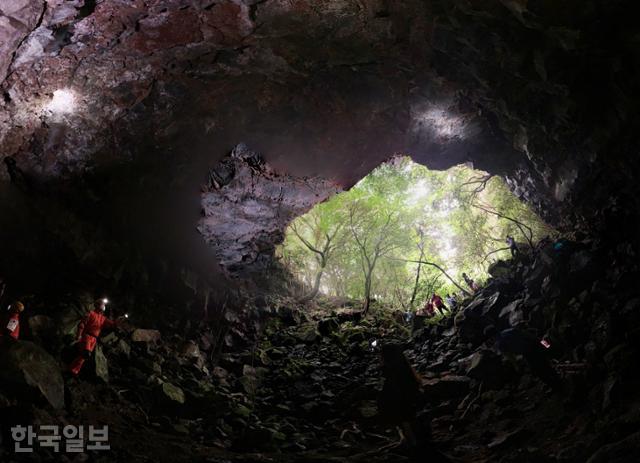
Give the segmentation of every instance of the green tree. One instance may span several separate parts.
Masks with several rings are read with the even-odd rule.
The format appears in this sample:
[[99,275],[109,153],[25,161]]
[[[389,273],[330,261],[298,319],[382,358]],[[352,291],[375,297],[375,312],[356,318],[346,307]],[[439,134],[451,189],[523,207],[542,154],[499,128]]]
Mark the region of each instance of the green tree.
[[362,298],[364,311],[369,310],[372,296],[411,311],[424,303],[432,292],[446,293],[467,291],[457,280],[463,271],[481,283],[487,276],[486,270],[493,260],[511,257],[505,243],[506,235],[517,236],[520,242],[529,245],[552,231],[535,213],[512,194],[503,179],[462,166],[443,171],[431,171],[404,158],[398,157],[380,166],[351,189],[317,206],[305,216],[296,219],[287,232],[282,253],[283,261],[309,287],[306,297],[313,297],[320,292],[351,298]]
[[304,246],[311,252],[315,262],[315,276],[313,280],[313,285],[309,293],[303,297],[301,301],[308,301],[314,299],[319,292],[322,278],[328,264],[334,253],[343,243],[342,233],[344,222],[343,215],[339,209],[340,201],[328,201],[317,206],[308,213],[294,221],[289,228]]

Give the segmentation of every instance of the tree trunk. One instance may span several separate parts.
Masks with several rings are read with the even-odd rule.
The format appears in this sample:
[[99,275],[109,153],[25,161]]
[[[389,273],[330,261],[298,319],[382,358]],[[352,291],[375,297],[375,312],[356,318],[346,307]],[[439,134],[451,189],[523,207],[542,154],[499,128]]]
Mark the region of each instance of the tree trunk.
[[424,244],[420,249],[420,256],[415,281],[413,290],[410,302],[410,309],[413,309],[418,288],[419,284],[420,277],[422,264],[421,260],[422,261],[424,257]]
[[317,295],[319,291],[320,286],[322,277],[324,272],[324,266],[318,270],[315,279],[314,286],[308,294],[302,298],[300,302],[307,302],[313,300]]
[[366,276],[365,283],[365,289],[363,311],[363,316],[366,316],[368,312],[370,306],[371,298],[371,273],[372,269],[370,269],[368,275]]

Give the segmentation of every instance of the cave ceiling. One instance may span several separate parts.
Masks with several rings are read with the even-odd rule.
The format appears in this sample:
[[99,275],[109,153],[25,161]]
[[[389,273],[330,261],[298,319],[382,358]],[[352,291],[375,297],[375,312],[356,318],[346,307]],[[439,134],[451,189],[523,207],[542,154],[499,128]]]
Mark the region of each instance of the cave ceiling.
[[[620,14],[631,2],[512,0],[410,0],[406,1],[368,0],[45,0],[0,0],[0,156],[13,158],[19,169],[35,179],[63,179],[133,163],[163,167],[196,197],[210,170],[240,142],[261,154],[274,171],[297,178],[316,177],[338,188],[348,188],[394,153],[408,153],[417,161],[438,169],[465,162],[506,177],[515,192],[557,224],[558,205],[570,205],[572,211],[607,202],[611,193],[597,188],[608,175],[621,187],[632,184],[637,165],[633,141],[637,124],[639,34],[630,14]],[[10,180],[6,170],[0,170],[0,182]]]
[[[511,142],[500,133],[491,133],[476,104],[461,105],[461,87],[433,70],[434,44],[453,40],[463,47],[465,38],[450,37],[450,29],[438,33],[448,8],[422,1],[395,2],[350,0],[312,1],[196,1],[174,0],[142,1],[13,1],[4,3],[0,15],[3,46],[0,50],[0,77],[4,97],[0,113],[0,136],[4,156],[14,155],[23,168],[41,176],[66,176],[107,163],[135,159],[143,150],[155,151],[161,163],[163,152],[176,148],[196,162],[196,158],[221,156],[228,140],[245,141],[257,146],[274,165],[302,174],[320,174],[350,185],[390,154],[405,151],[437,168],[471,160],[482,163],[495,151],[509,151]],[[512,16],[508,9],[499,4],[492,12],[503,18]],[[495,156],[496,171],[502,170],[501,152]]]

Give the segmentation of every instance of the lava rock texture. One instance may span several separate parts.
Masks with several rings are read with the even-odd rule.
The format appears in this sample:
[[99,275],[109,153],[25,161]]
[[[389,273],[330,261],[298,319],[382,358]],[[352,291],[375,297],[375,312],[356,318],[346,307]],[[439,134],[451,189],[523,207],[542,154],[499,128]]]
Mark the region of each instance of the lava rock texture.
[[[634,142],[638,121],[638,54],[633,2],[572,1],[563,3],[507,0],[486,2],[436,0],[396,2],[377,0],[278,1],[229,0],[78,1],[5,1],[0,9],[0,92],[0,141],[3,157],[14,156],[19,168],[41,178],[69,177],[117,162],[152,158],[154,163],[176,163],[167,153],[178,151],[188,163],[224,153],[240,139],[262,152],[278,171],[298,175],[320,175],[348,187],[393,153],[406,152],[431,167],[444,168],[467,160],[492,173],[506,175],[514,189],[557,225],[569,225],[609,207],[638,208],[632,192],[638,168]],[[51,108],[51,97],[61,88],[72,92],[71,108]],[[612,193],[609,180],[618,187]],[[586,229],[594,222],[583,220]]]
[[[267,462],[391,462],[414,461],[378,404],[384,381],[378,348],[387,342],[399,343],[423,382],[417,413],[425,426],[430,426],[434,447],[456,462],[617,463],[634,461],[640,450],[637,430],[640,423],[637,327],[639,301],[635,281],[625,276],[638,273],[638,262],[622,248],[615,250],[594,241],[564,241],[561,249],[548,242],[502,266],[507,270],[462,302],[456,315],[413,329],[404,323],[402,313],[375,304],[369,316],[361,319],[357,302],[322,300],[313,306],[298,307],[295,301],[276,297],[248,303],[244,310],[227,311],[219,321],[181,326],[176,321],[153,330],[127,324],[101,338],[101,356],[86,364],[79,380],[66,378],[64,407],[12,386],[24,379],[21,370],[4,369],[0,393],[0,422],[6,425],[20,417],[22,424],[109,423],[111,453],[89,452],[83,457],[104,461]],[[490,325],[502,329],[516,326],[540,340],[544,334],[550,345],[547,356],[563,386],[551,391],[521,357],[507,358],[496,352],[486,328]],[[39,346],[21,341],[12,350],[40,352],[51,375],[59,377],[57,362],[64,358],[67,342],[54,328],[75,311],[59,314],[50,326],[49,339],[59,339]],[[62,400],[62,385],[52,381],[42,394]],[[42,446],[36,452],[44,461],[57,455]],[[0,447],[0,457],[13,456],[11,449]],[[604,261],[616,263],[608,267],[591,265]]]
[[256,153],[250,150],[244,145],[239,145],[210,172],[209,181],[202,195],[203,217],[198,226],[200,232],[214,249],[219,262],[229,273],[236,274],[244,270],[263,271],[271,265],[274,252],[274,245],[282,242],[285,236],[282,232],[291,220],[305,213],[315,204],[338,191],[336,186],[321,178],[299,178],[288,175],[279,175]]

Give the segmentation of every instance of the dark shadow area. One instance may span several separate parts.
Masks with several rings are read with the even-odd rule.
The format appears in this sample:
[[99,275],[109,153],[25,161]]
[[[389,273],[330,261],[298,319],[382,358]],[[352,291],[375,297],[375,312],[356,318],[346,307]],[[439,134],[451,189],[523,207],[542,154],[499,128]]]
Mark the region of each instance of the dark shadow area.
[[[371,462],[627,463],[640,460],[638,369],[639,188],[640,68],[636,4],[627,0],[515,1],[385,0],[185,1],[3,2],[0,19],[0,461]],[[364,314],[361,301],[345,297],[298,298],[304,288],[272,256],[289,223],[334,192],[350,188],[394,154],[411,153],[414,161],[441,171],[461,163],[503,178],[507,188],[559,233],[549,239],[536,239],[489,267],[485,281],[455,278],[464,289],[453,312],[408,323],[404,309],[372,296]],[[84,426],[80,453],[68,452],[66,434],[59,449],[34,438],[34,454],[15,453],[15,426],[33,425],[39,435],[45,426]],[[88,427],[108,425],[110,450],[87,446],[100,436]]]

